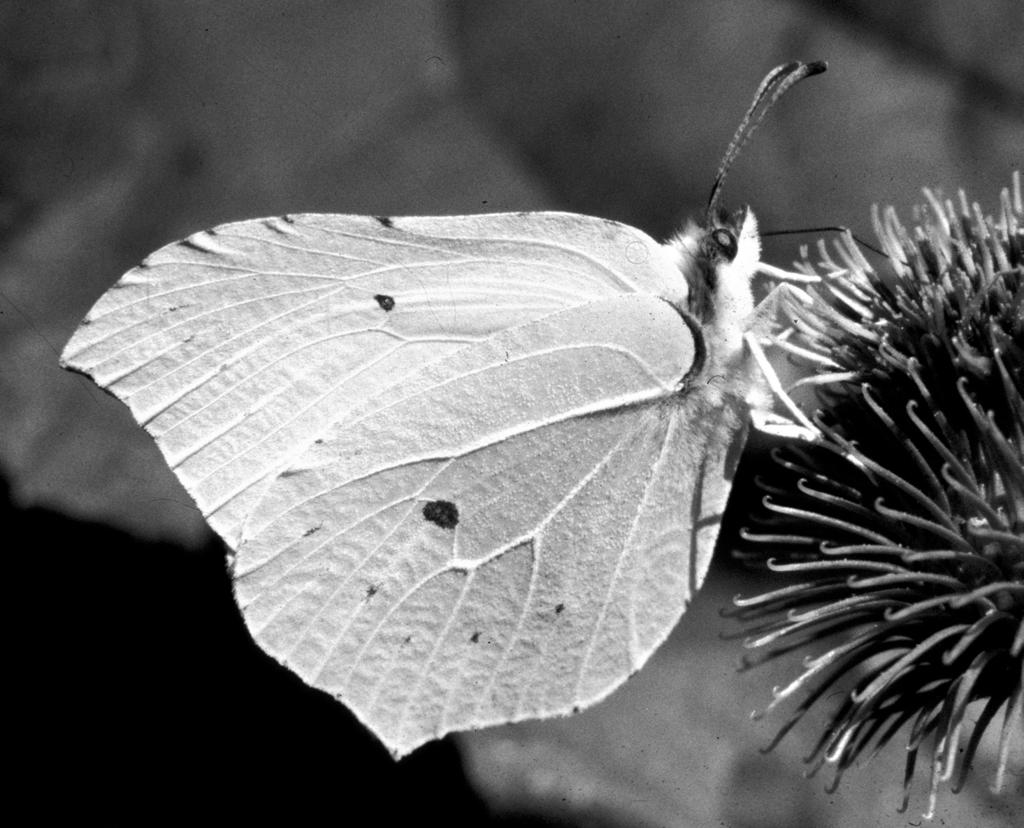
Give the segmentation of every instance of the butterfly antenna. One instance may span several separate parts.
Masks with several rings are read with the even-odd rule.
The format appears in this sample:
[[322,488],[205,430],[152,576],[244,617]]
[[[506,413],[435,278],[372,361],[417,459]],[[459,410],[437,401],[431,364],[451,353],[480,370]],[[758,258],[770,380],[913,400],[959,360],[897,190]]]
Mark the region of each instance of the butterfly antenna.
[[852,239],[863,247],[886,258],[888,254],[852,233],[846,226],[824,226],[822,227],[816,227],[785,230],[764,231],[760,232],[760,237],[813,233],[834,232],[845,233],[849,232]]
[[751,104],[739,125],[728,147],[719,167],[710,193],[706,214],[709,221],[716,207],[725,177],[731,165],[754,131],[777,100],[793,85],[803,79],[827,71],[827,62],[817,61],[812,63],[793,62],[776,67],[767,74],[758,87]]

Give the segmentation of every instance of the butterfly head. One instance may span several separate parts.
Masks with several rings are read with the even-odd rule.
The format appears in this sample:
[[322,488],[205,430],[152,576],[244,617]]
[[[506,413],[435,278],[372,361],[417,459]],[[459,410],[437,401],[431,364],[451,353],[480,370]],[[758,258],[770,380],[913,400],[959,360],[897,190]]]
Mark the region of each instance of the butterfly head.
[[687,280],[688,292],[687,309],[704,325],[740,318],[753,310],[750,281],[758,266],[760,258],[760,242],[755,215],[745,206],[733,211],[717,210],[708,216],[704,226],[692,223],[670,243],[678,254],[678,266]]
[[710,192],[703,226],[692,224],[670,244],[678,251],[678,266],[687,279],[689,290],[688,309],[702,324],[718,326],[724,340],[727,333],[738,331],[741,321],[754,310],[750,282],[759,265],[761,251],[756,219],[747,206],[731,212],[719,208],[722,188],[727,173],[745,143],[777,100],[796,83],[805,78],[822,73],[827,69],[825,62],[793,62],[774,68],[761,82],[723,157]]

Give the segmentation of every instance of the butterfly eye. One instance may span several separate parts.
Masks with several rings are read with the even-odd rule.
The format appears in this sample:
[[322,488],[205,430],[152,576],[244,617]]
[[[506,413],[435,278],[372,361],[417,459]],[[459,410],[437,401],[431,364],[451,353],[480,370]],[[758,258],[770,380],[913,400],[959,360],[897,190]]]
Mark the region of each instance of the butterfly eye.
[[726,260],[731,261],[735,258],[737,251],[737,242],[733,233],[727,229],[719,228],[712,232],[711,237],[715,245],[721,254]]

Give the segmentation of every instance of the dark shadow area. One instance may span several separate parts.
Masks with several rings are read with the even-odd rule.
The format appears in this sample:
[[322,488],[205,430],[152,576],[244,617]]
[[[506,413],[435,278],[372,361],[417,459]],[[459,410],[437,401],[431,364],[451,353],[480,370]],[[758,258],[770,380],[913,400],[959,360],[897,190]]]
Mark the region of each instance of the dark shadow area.
[[17,795],[38,823],[71,816],[114,824],[166,822],[225,815],[237,824],[287,812],[290,822],[348,824],[357,815],[368,824],[397,825],[436,821],[446,825],[538,825],[547,823],[517,819],[490,822],[486,808],[466,784],[456,747],[448,740],[425,746],[398,764],[340,703],[309,687],[258,650],[247,633],[233,599],[222,546],[214,541],[196,553],[170,544],[146,543],[102,525],[77,521],[45,509],[16,510],[10,506],[4,482],[0,510],[9,545],[15,649],[8,676],[15,687]]

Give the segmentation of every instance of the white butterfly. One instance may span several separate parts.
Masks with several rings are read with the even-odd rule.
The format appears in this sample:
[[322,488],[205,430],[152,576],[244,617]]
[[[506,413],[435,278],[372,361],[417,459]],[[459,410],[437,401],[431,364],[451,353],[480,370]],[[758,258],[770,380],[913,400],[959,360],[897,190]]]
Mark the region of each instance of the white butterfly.
[[718,189],[758,105],[824,65],[791,64],[774,70],[763,82],[718,174],[705,226],[693,226],[664,245],[619,222],[557,212],[420,218],[302,215],[230,223],[160,249],[99,299],[64,350],[63,365],[85,373],[130,406],[212,526],[234,551],[235,596],[259,646],[309,683],[342,699],[397,757],[446,732],[572,712],[602,699],[641,666],[672,629],[707,572],[751,408],[763,405],[764,383],[744,341],[756,318],[749,282],[761,265],[756,219],[747,209],[728,216],[716,208]]

